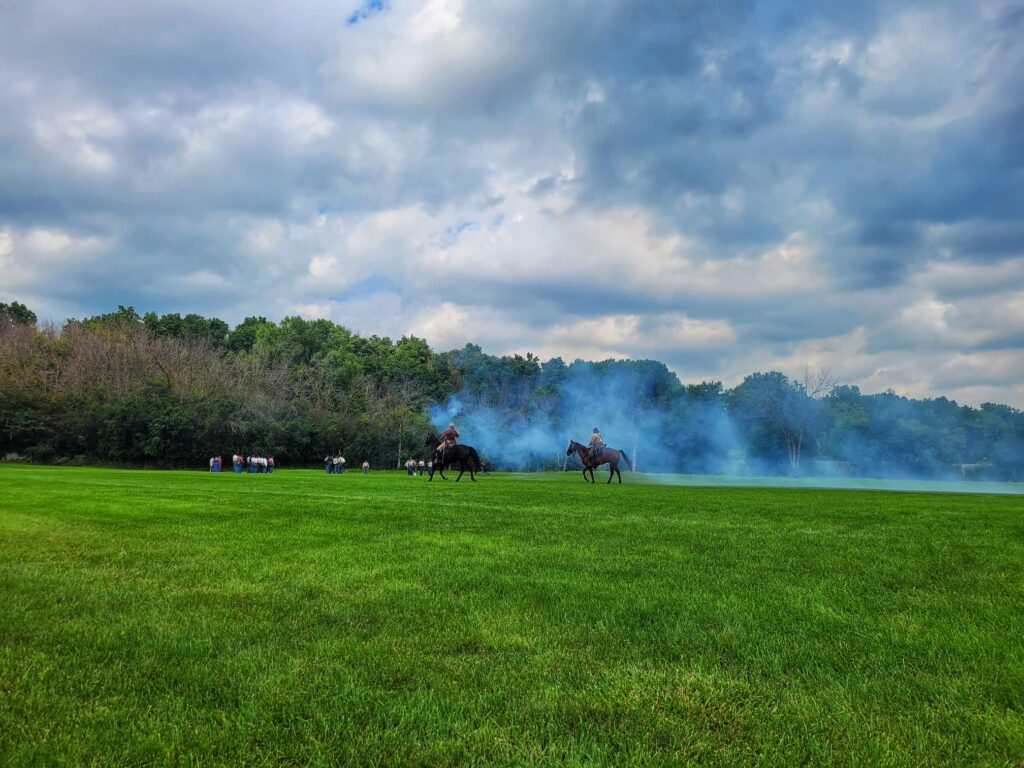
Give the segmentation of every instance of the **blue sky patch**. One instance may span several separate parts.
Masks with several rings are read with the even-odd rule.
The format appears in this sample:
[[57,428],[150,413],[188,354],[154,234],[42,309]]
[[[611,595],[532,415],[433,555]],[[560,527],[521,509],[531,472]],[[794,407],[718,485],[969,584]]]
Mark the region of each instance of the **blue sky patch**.
[[368,0],[364,4],[350,15],[347,20],[347,25],[353,26],[372,17],[373,16],[386,10],[386,5],[384,0]]

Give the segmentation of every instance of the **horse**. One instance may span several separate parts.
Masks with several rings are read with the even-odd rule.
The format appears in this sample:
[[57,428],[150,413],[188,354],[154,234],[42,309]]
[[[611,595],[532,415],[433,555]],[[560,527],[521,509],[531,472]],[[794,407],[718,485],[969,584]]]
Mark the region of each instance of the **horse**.
[[482,463],[475,448],[467,445],[457,444],[442,451],[440,460],[438,462],[436,448],[441,442],[433,433],[429,433],[424,443],[429,448],[433,457],[433,462],[429,470],[429,481],[432,481],[435,469],[440,473],[442,479],[447,480],[443,471],[446,466],[452,466],[458,463],[460,470],[456,483],[463,475],[468,468],[472,481],[476,482],[474,473],[482,471]]
[[571,439],[566,452],[567,456],[576,453],[580,458],[583,464],[583,476],[586,481],[588,470],[591,478],[586,482],[596,482],[594,475],[594,466],[599,466],[607,462],[610,469],[607,483],[610,484],[613,476],[617,476],[620,485],[622,482],[621,473],[618,468],[620,459],[624,460],[628,466],[629,460],[625,452],[609,447],[605,447],[596,464],[592,466],[590,458],[590,452],[588,447]]

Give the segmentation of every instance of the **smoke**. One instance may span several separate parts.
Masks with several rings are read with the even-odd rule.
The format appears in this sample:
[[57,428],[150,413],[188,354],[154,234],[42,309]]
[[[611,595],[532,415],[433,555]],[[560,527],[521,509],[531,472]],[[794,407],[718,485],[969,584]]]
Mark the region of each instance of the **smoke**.
[[557,437],[558,430],[547,420],[535,420],[512,413],[501,412],[483,403],[472,403],[456,396],[430,410],[430,418],[440,432],[450,423],[456,423],[461,435],[460,441],[476,448],[485,462],[495,468],[518,470],[560,469],[568,441]]
[[1021,493],[1020,486],[975,481],[993,478],[976,470],[985,464],[962,464],[966,446],[950,438],[951,430],[934,432],[944,439],[924,439],[921,412],[936,414],[933,426],[943,427],[961,412],[951,401],[912,401],[892,395],[863,396],[851,387],[843,389],[867,415],[857,419],[826,418],[829,404],[804,398],[811,409],[798,472],[789,465],[783,432],[771,419],[751,422],[750,413],[734,403],[731,414],[727,394],[718,383],[684,386],[664,364],[652,361],[575,362],[568,366],[557,358],[541,365],[533,358],[491,358],[472,346],[455,354],[455,362],[464,373],[462,391],[429,409],[429,419],[440,432],[452,421],[458,425],[463,443],[476,447],[484,461],[494,468],[520,471],[580,468],[579,459],[565,456],[570,439],[587,445],[592,428],[597,427],[608,445],[624,451],[649,482],[672,484],[739,484],[915,490]]
[[[587,445],[593,428],[599,429],[607,445],[625,451],[630,461],[644,471],[728,472],[733,467],[738,441],[721,399],[681,398],[682,388],[677,379],[663,364],[650,361],[575,362],[567,367],[558,359],[546,363],[541,369],[504,377],[500,371],[469,369],[461,392],[430,409],[430,421],[440,429],[455,421],[461,431],[461,441],[474,446],[493,467],[516,470],[561,469],[566,463],[566,451],[571,439]],[[568,466],[578,466],[578,459],[569,458]]]
[[995,494],[1004,495],[1015,495],[1024,494],[1023,484],[991,481],[935,480],[906,477],[891,478],[877,477],[824,476],[818,475],[789,477],[745,475],[691,475],[669,474],[645,474],[636,478],[640,482],[662,485],[702,487],[755,487],[860,490],[877,490],[899,492]]

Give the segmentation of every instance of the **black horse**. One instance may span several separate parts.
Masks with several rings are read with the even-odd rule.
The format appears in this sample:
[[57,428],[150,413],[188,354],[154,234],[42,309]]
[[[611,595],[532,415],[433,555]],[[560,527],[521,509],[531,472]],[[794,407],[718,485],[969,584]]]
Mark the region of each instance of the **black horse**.
[[475,448],[467,445],[459,444],[446,448],[439,455],[436,449],[441,442],[433,433],[429,433],[425,441],[433,457],[433,462],[429,470],[429,480],[432,481],[435,469],[439,472],[443,480],[447,480],[444,474],[444,467],[458,465],[460,469],[456,482],[461,478],[465,471],[469,470],[472,482],[476,482],[474,473],[482,471],[482,463]]
[[591,463],[589,448],[571,439],[566,453],[567,455],[578,454],[583,464],[583,476],[587,481],[587,472],[591,473],[588,482],[596,482],[594,475],[594,467],[608,462],[610,470],[608,481],[609,484],[614,476],[618,476],[618,483],[622,483],[621,473],[618,467],[620,459],[624,460],[628,465],[629,460],[624,451],[608,447],[604,448],[595,465]]

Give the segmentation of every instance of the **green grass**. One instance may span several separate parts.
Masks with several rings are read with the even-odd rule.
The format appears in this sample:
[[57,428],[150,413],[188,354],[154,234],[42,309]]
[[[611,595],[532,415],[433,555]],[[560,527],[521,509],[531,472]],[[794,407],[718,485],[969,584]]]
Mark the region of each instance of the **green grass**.
[[457,485],[387,473],[333,477],[301,470],[264,476],[2,466],[0,470],[0,763],[7,765],[285,764],[424,765],[1012,765],[1024,765],[1024,499],[1011,496],[794,489],[670,487],[644,484],[586,487],[577,475],[493,475]]

